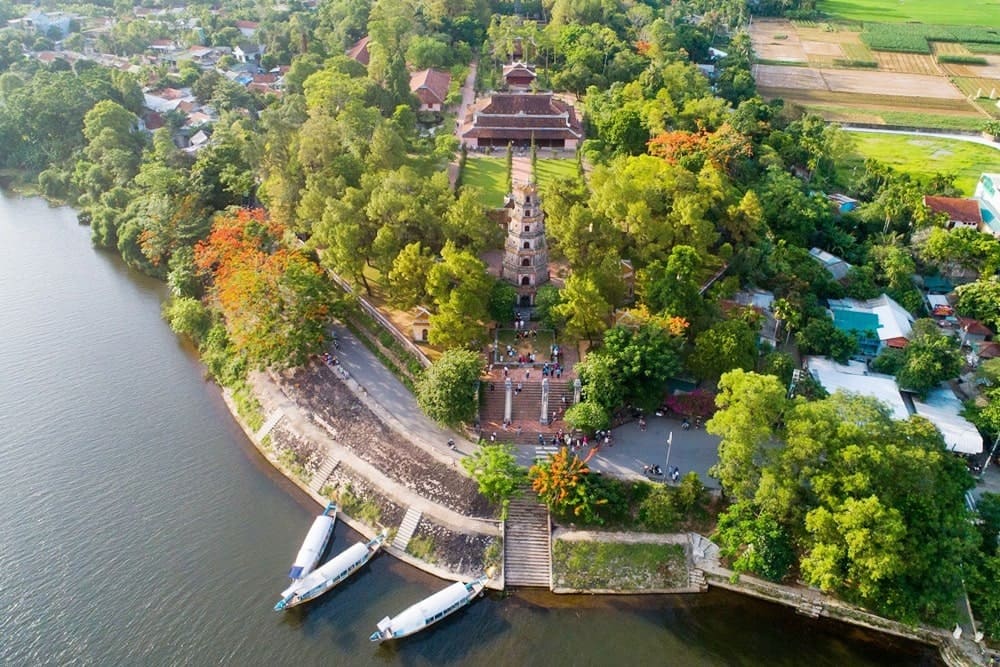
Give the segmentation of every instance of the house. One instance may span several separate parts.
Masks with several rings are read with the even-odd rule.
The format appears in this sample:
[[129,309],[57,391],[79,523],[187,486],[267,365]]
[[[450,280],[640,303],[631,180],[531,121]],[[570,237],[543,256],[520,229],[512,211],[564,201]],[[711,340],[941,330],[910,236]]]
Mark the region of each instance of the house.
[[470,106],[460,130],[460,137],[463,144],[469,148],[488,147],[505,147],[509,144],[526,149],[533,141],[536,146],[575,150],[583,138],[583,127],[572,105],[556,98],[551,92],[541,93],[508,92],[495,94]]
[[836,280],[840,280],[844,279],[849,271],[853,266],[835,255],[815,247],[809,251],[811,256],[817,261],[821,263]]
[[41,35],[47,35],[54,30],[58,31],[60,38],[69,34],[72,16],[66,12],[58,11],[45,12],[37,10],[28,14],[21,19],[21,26],[27,30],[32,30]]
[[954,285],[946,278],[938,276],[922,276],[918,278],[923,285],[923,289],[930,294],[948,294],[954,290]]
[[508,90],[515,91],[527,91],[536,79],[537,75],[535,71],[535,67],[520,61],[516,61],[502,67],[502,75],[505,86]]
[[904,420],[909,419],[910,413],[901,395],[895,380],[892,376],[875,373],[868,370],[866,362],[850,361],[846,364],[840,364],[826,357],[809,356],[804,359],[807,369],[814,379],[818,382],[830,393],[841,391],[875,398],[888,407],[893,419]]
[[367,66],[370,61],[369,45],[370,41],[370,36],[366,35],[349,48],[346,52],[347,56],[363,65]]
[[929,392],[925,400],[921,401],[913,396],[914,413],[927,419],[937,428],[942,435],[948,450],[964,454],[973,455],[983,452],[983,439],[976,426],[961,416],[963,405],[952,389],[943,384]]
[[967,345],[975,347],[992,339],[994,332],[987,326],[975,319],[958,317],[961,334],[961,346]]
[[983,173],[980,178],[973,196],[979,203],[983,224],[981,231],[990,234],[1000,239],[1000,174],[992,173]]
[[975,199],[971,199],[937,196],[924,196],[923,201],[925,206],[934,213],[946,217],[948,229],[966,228],[978,230],[983,226],[983,219],[981,214],[979,202]]
[[431,313],[424,307],[417,307],[411,327],[411,333],[412,339],[416,342],[427,342],[429,334],[430,320]]
[[734,296],[734,301],[741,306],[752,308],[760,317],[760,326],[758,332],[758,343],[767,343],[774,347],[777,346],[778,323],[773,312],[773,304],[775,300],[774,292],[760,289],[747,289],[737,292]]
[[861,301],[854,299],[829,299],[828,303],[835,327],[843,331],[857,335],[861,353],[866,356],[875,356],[884,347],[902,348],[907,345],[914,318],[908,311],[886,294],[867,301]]
[[977,349],[975,350],[977,358],[981,361],[991,359],[1000,358],[1000,343],[996,342],[987,342],[979,345]]
[[441,111],[444,105],[451,82],[451,73],[430,68],[412,74],[410,80],[410,90],[420,100],[420,111]]
[[619,259],[621,273],[620,276],[625,288],[625,300],[629,302],[633,301],[635,296],[636,271],[632,262],[626,259]]
[[954,316],[954,310],[946,296],[939,294],[926,294],[925,299],[929,312],[935,317],[944,318],[948,318]]
[[890,376],[870,372],[865,363],[852,361],[847,364],[840,364],[824,357],[809,356],[804,360],[810,374],[826,389],[832,393],[838,390],[874,398],[888,407],[894,420],[907,420],[912,415],[918,415],[925,418],[935,426],[942,435],[947,449],[964,454],[977,454],[983,451],[982,438],[975,426],[961,416],[962,403],[947,385],[942,385],[929,392],[925,402],[909,394],[904,398],[894,378]]
[[253,38],[259,28],[259,24],[258,22],[243,20],[237,20],[235,23],[235,27],[240,31],[243,37],[248,38]]
[[256,45],[246,43],[242,43],[233,48],[233,55],[238,62],[246,64],[259,64],[263,53],[263,47]]
[[854,210],[858,206],[859,201],[840,193],[826,194],[827,199],[832,203],[839,214],[847,213]]

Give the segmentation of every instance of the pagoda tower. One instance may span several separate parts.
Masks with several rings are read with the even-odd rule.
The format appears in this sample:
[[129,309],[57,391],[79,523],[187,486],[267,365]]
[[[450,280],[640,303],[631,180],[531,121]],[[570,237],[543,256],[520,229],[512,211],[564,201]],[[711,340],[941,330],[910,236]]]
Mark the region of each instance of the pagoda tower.
[[525,307],[534,305],[537,287],[549,281],[548,264],[548,256],[544,225],[544,216],[536,185],[532,183],[514,185],[512,198],[513,206],[509,217],[501,276],[517,287],[519,297],[518,306]]

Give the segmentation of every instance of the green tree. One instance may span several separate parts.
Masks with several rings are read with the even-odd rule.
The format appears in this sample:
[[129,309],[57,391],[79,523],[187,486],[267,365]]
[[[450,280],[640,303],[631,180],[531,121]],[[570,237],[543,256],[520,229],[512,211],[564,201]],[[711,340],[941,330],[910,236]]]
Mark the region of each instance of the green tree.
[[748,572],[773,581],[782,581],[796,561],[796,555],[791,538],[785,528],[772,516],[754,507],[752,503],[744,501],[733,504],[721,514],[713,539],[719,543],[721,555],[730,561],[730,567],[737,572]]
[[698,335],[695,340],[694,349],[688,360],[688,366],[697,378],[714,380],[726,372],[735,369],[752,370],[755,366],[757,354],[756,346],[758,334],[745,322],[737,318],[720,322]]
[[675,530],[679,517],[674,499],[674,495],[667,486],[658,484],[653,487],[649,494],[641,503],[639,507],[639,519],[649,530],[666,532]]
[[593,278],[585,275],[574,273],[567,280],[561,294],[562,302],[550,309],[554,315],[565,321],[565,334],[572,339],[585,339],[591,342],[607,328],[607,319],[611,313],[611,306],[601,294]]
[[212,324],[212,320],[210,312],[198,299],[189,297],[176,297],[164,303],[163,310],[163,316],[169,323],[174,332],[189,337],[198,346],[208,332]]
[[959,286],[956,290],[958,300],[956,305],[959,312],[979,320],[996,330],[1000,327],[1000,278],[994,276]]
[[392,304],[401,309],[409,309],[420,303],[426,295],[425,285],[428,272],[433,263],[429,250],[423,247],[419,241],[414,241],[403,248],[393,261],[392,268],[387,277],[390,286],[389,297]]
[[825,316],[811,318],[804,328],[796,334],[796,340],[802,354],[816,354],[829,356],[839,362],[843,363],[857,352],[858,345],[855,337],[836,328],[833,323]]
[[603,406],[592,400],[584,400],[568,408],[563,417],[564,421],[573,429],[592,434],[598,430],[602,430],[608,427],[610,421],[608,412]]
[[766,462],[766,446],[772,438],[775,426],[782,417],[788,405],[785,388],[775,376],[757,374],[737,369],[723,374],[719,382],[719,393],[716,398],[717,412],[706,424],[707,431],[721,437],[718,462],[710,469],[710,474],[719,480],[725,493],[736,500],[753,498],[760,479],[761,470]]
[[463,467],[478,483],[480,493],[492,502],[501,502],[518,494],[520,486],[525,476],[524,471],[517,464],[513,447],[502,443],[492,444],[481,443],[472,454],[463,458],[461,462]]
[[942,334],[934,320],[922,319],[915,322],[909,344],[903,349],[901,363],[896,373],[897,381],[901,388],[913,391],[923,398],[943,381],[957,377],[965,364],[957,341],[954,337]]
[[478,408],[475,398],[479,379],[483,371],[483,361],[480,354],[467,350],[454,349],[446,351],[425,373],[416,386],[416,397],[419,404],[426,414],[437,422],[451,425],[471,421],[475,418]]

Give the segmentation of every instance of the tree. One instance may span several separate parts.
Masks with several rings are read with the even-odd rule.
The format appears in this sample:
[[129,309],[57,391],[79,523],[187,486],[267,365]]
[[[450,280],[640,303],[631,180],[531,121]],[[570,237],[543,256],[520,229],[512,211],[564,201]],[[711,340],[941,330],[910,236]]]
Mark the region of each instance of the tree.
[[447,351],[429,368],[425,371],[416,388],[416,397],[419,404],[426,414],[439,423],[451,425],[470,421],[476,417],[478,407],[475,398],[479,380],[482,373],[484,364],[480,354],[467,350],[453,349]]
[[746,322],[738,319],[720,321],[696,337],[693,351],[688,361],[688,366],[697,378],[714,380],[727,371],[735,369],[752,370],[755,366],[757,354],[756,348],[757,334]]
[[655,531],[673,531],[679,518],[674,499],[674,495],[666,485],[656,485],[642,502],[639,508],[639,520],[649,529]]
[[939,266],[946,275],[957,275],[965,271],[976,271],[982,276],[990,276],[1000,270],[1000,240],[971,228],[963,227],[951,230],[935,226],[918,248],[919,256],[929,263]]
[[[609,410],[617,409],[622,403],[609,405],[608,401],[620,396],[623,402],[651,409],[659,405],[666,381],[681,370],[680,354],[683,338],[676,332],[669,330],[666,323],[658,319],[645,322],[635,330],[619,326],[606,331],[602,347],[590,355],[585,365],[590,365],[593,358],[598,357],[605,359],[605,363],[595,361],[593,366],[587,366],[580,372],[587,382],[587,394],[593,400],[597,400]],[[606,380],[599,377],[603,368],[610,374]],[[602,385],[614,384],[615,390]],[[592,381],[596,381],[598,386],[593,386]]]
[[585,433],[592,433],[607,428],[610,422],[609,415],[603,406],[592,400],[585,400],[570,407],[566,410],[563,419],[572,429],[581,431]]
[[[957,377],[964,364],[957,340],[952,336],[942,334],[934,320],[922,319],[915,322],[909,342],[901,352],[894,368],[886,368],[895,374],[900,387],[918,394],[922,398],[926,398],[927,393],[943,381]],[[876,361],[876,365],[886,367],[885,363],[878,362],[886,354],[894,354],[887,349]]]
[[390,301],[397,307],[403,309],[409,309],[421,302],[426,294],[426,278],[432,264],[433,260],[428,249],[424,248],[419,241],[414,241],[403,248],[393,261],[392,268],[387,277],[390,287]]
[[596,336],[607,327],[607,319],[611,312],[611,307],[601,294],[592,277],[574,273],[567,280],[561,294],[562,302],[551,308],[551,312],[565,321],[565,333],[569,338],[584,339],[593,342]]
[[958,300],[956,305],[959,312],[979,320],[996,330],[1000,327],[1000,278],[994,276],[978,280],[974,282],[959,286],[956,290]]
[[211,313],[197,298],[183,297],[177,297],[165,302],[163,309],[163,316],[169,323],[173,331],[179,334],[187,336],[198,346],[212,325]]
[[462,459],[462,466],[478,483],[480,493],[492,502],[500,502],[517,495],[525,473],[517,464],[513,447],[502,443],[492,444],[480,443],[474,453]]
[[721,555],[730,560],[730,567],[737,572],[748,572],[773,581],[782,581],[796,561],[796,555],[789,533],[774,517],[745,501],[733,504],[719,516],[718,524],[713,539],[719,543]]
[[857,352],[858,346],[857,339],[853,336],[836,328],[833,323],[824,315],[810,319],[804,328],[796,334],[796,340],[802,354],[816,354],[829,356],[840,363],[846,362],[848,358]]
[[538,497],[552,512],[562,515],[571,515],[587,522],[601,522],[596,512],[599,506],[607,501],[597,497],[585,481],[590,471],[587,465],[595,450],[591,451],[585,459],[581,459],[564,447],[556,453],[550,454],[545,462],[537,463],[529,469],[529,478]]
[[757,374],[737,369],[723,374],[719,382],[719,393],[715,401],[719,410],[706,424],[706,431],[722,438],[719,448],[719,459],[709,473],[719,480],[726,494],[738,500],[752,498],[758,485],[762,468],[765,463],[765,446],[771,439],[775,425],[779,422],[788,406],[785,388],[775,376]]
[[196,264],[213,278],[212,291],[222,313],[231,343],[253,364],[259,367],[274,365],[280,368],[304,363],[310,355],[323,351],[328,340],[328,326],[334,299],[332,285],[322,270],[299,252],[282,249],[276,245],[284,230],[281,226],[267,220],[262,210],[220,213],[215,219],[209,238],[195,247]]

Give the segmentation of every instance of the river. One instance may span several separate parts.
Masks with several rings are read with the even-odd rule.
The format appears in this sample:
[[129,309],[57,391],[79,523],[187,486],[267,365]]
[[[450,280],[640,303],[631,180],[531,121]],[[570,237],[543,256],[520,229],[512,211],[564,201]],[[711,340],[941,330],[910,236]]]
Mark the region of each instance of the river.
[[[628,597],[561,597],[543,593],[486,597],[428,632],[396,645],[372,645],[366,639],[380,617],[395,613],[444,583],[381,555],[356,577],[317,603],[279,615],[271,611],[297,546],[318,508],[270,468],[245,439],[189,347],[176,338],[159,316],[165,286],[129,271],[114,254],[95,250],[70,209],[50,207],[41,200],[0,195],[0,634],[0,665],[321,665],[765,665],[938,665],[936,650],[827,621],[811,622],[783,608],[723,592],[684,596]],[[360,538],[338,523],[334,550]]]

